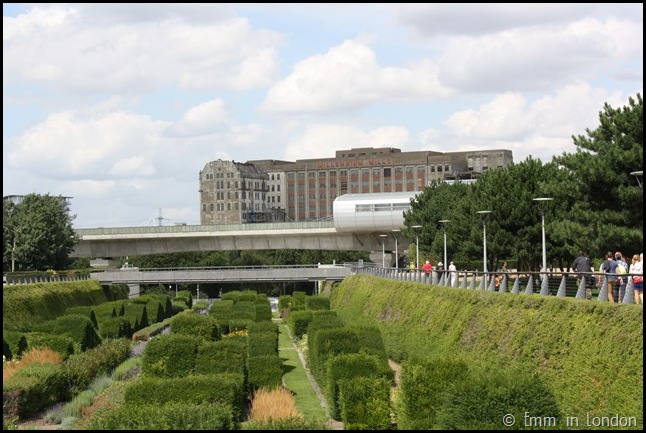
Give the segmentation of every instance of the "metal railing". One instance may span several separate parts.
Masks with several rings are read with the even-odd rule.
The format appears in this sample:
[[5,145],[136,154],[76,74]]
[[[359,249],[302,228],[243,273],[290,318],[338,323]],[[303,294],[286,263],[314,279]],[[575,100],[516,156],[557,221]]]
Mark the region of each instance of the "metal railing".
[[[577,299],[607,301],[612,297],[616,303],[635,304],[632,274],[622,276],[602,273],[540,272],[509,272],[503,273],[497,272],[467,271],[440,271],[434,270],[428,274],[421,270],[412,270],[383,267],[370,263],[365,264],[353,264],[352,269],[353,273],[368,274],[388,279],[474,290],[483,290],[501,293],[522,294],[538,294],[547,296],[568,297],[573,297]],[[623,283],[613,283],[613,289],[618,293],[609,296],[609,279],[623,279]]]

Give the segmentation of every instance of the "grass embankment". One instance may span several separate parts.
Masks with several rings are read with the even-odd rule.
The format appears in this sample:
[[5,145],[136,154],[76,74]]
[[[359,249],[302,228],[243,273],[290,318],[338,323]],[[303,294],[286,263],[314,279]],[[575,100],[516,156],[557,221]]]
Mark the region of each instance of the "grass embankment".
[[417,357],[427,357],[433,354],[458,354],[484,360],[497,370],[517,365],[529,366],[540,374],[556,398],[562,413],[583,418],[588,414],[592,416],[636,416],[639,425],[643,425],[643,307],[638,305],[619,305],[602,302],[547,296],[503,293],[435,286],[411,282],[393,281],[365,275],[356,275],[347,278],[332,290],[331,306],[347,324],[364,323],[380,327],[390,358],[400,362]]

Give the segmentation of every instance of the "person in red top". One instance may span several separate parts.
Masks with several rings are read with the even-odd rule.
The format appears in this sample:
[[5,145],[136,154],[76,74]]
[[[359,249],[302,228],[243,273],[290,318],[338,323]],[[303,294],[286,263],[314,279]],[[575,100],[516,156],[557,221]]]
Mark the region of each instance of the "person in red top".
[[432,265],[429,260],[425,260],[427,261],[422,265],[422,269],[425,274],[426,279],[428,279],[429,278],[433,268]]

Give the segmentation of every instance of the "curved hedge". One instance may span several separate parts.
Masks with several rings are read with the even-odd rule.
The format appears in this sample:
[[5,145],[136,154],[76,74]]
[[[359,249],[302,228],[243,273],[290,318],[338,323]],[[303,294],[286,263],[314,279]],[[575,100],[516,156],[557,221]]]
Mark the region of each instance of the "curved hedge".
[[330,296],[331,306],[346,324],[375,324],[381,331],[389,357],[401,362],[410,359],[423,359],[433,354],[454,354],[488,362],[498,370],[521,365],[535,370],[554,396],[562,413],[577,417],[622,415],[636,417],[638,425],[643,425],[643,307],[638,305],[621,305],[559,297],[504,293],[436,286],[412,282],[394,281],[366,275],[353,275],[334,288]]
[[127,299],[127,285],[124,289],[115,285],[103,288],[98,280],[85,280],[75,282],[39,283],[19,285],[3,286],[3,330],[11,330],[28,331],[32,329],[33,325],[55,319],[64,314],[67,308],[71,307],[96,305],[119,298]]

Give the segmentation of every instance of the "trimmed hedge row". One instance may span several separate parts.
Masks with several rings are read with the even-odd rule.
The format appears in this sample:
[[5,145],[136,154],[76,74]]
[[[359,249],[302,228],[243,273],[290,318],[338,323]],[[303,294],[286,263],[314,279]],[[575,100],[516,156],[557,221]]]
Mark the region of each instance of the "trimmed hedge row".
[[55,319],[64,314],[67,307],[85,306],[93,306],[110,301],[128,298],[128,285],[114,285],[102,287],[97,280],[84,280],[83,281],[52,283],[39,283],[20,285],[3,286],[3,330],[29,331],[36,324]]
[[[379,327],[390,358],[402,363],[402,382],[400,392],[399,429],[460,428],[501,428],[500,417],[505,413],[519,413],[523,409],[535,415],[580,417],[608,416],[618,414],[636,418],[638,428],[643,425],[643,308],[638,305],[621,305],[566,298],[472,290],[388,280],[366,275],[355,275],[347,278],[332,291],[331,306],[346,323]],[[436,365],[426,365],[424,360],[442,355]],[[446,397],[441,405],[434,404],[434,399],[442,395]],[[506,402],[512,412],[500,412],[505,404],[497,402]],[[447,371],[457,378],[443,378]],[[415,378],[408,385],[407,376]],[[469,409],[475,415],[467,417]]]

